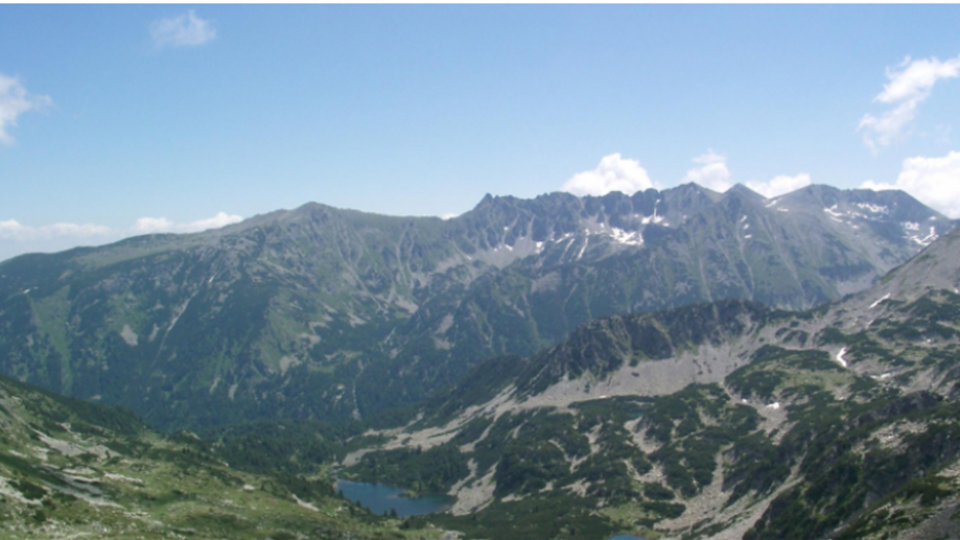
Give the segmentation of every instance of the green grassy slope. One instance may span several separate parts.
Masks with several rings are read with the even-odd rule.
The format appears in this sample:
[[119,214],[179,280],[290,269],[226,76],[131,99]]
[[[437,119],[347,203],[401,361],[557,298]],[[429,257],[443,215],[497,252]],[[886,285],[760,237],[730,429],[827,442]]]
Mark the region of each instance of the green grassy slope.
[[232,468],[209,450],[209,445],[186,431],[165,437],[153,431],[129,411],[62,397],[0,376],[0,538],[31,539],[83,538],[136,539],[187,538],[227,540],[254,539],[440,539],[439,530],[427,528],[416,531],[401,530],[399,521],[371,515],[335,495],[327,477],[310,478],[285,474],[255,474]]

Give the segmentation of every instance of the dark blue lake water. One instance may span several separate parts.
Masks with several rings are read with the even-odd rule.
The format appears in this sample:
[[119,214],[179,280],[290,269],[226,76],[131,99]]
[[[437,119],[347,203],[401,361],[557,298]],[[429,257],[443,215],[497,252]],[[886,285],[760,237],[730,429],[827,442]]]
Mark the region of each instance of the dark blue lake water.
[[[389,513],[391,509],[396,509],[398,517],[407,517],[415,515],[423,515],[446,511],[454,501],[449,497],[441,495],[433,495],[415,498],[402,497],[403,489],[381,484],[376,484],[338,480],[336,484],[337,489],[342,490],[345,497],[352,501],[360,501],[364,507],[369,508],[376,514]],[[645,540],[640,537],[629,535],[618,535],[608,540]]]
[[438,495],[431,495],[414,498],[401,496],[403,489],[381,484],[375,484],[337,480],[337,489],[342,490],[345,497],[352,501],[360,501],[363,506],[371,509],[375,514],[389,513],[391,509],[395,509],[399,517],[422,515],[444,511],[450,507],[453,501],[448,496]]

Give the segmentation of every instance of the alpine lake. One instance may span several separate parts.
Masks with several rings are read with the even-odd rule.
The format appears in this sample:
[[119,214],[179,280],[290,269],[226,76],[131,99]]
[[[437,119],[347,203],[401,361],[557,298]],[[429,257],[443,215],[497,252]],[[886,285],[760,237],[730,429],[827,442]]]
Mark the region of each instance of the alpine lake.
[[[403,489],[382,484],[350,481],[341,479],[336,481],[336,489],[341,490],[347,499],[358,502],[364,507],[377,514],[389,513],[394,509],[398,517],[403,518],[441,512],[445,511],[451,507],[454,501],[451,497],[443,495],[428,495],[416,497],[405,495]],[[629,535],[618,535],[607,540],[645,540],[640,537]]]
[[423,515],[445,511],[452,505],[453,499],[444,495],[428,495],[417,497],[405,495],[403,489],[377,483],[353,482],[355,481],[337,480],[336,489],[341,490],[346,498],[352,501],[356,501],[376,514],[389,513],[394,509],[398,517],[402,518],[412,516]]

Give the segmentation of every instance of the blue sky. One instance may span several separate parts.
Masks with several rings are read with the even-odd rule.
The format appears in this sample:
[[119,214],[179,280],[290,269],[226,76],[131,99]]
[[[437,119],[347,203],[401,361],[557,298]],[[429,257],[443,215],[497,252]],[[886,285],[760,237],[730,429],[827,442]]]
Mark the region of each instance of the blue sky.
[[739,181],[771,195],[811,182],[843,187],[901,187],[957,218],[960,212],[960,6],[186,6],[0,6],[0,260],[20,253],[102,243],[140,232],[195,230],[310,201],[394,215],[447,215],[468,211],[487,193],[528,197],[565,188],[577,193],[673,186],[690,179],[719,190]]

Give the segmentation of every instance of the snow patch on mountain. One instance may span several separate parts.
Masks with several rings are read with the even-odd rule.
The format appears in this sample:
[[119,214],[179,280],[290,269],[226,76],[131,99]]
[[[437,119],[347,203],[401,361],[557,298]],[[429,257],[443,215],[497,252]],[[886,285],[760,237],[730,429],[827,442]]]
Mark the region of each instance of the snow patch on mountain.
[[885,295],[877,300],[869,306],[869,309],[872,309],[876,307],[881,303],[886,300],[890,298],[891,294],[892,293],[888,293]]
[[[663,216],[659,216],[657,212],[657,208],[655,204],[653,214],[650,216],[646,216],[641,219],[641,223],[645,225],[652,223],[655,224],[659,224],[664,223],[664,225],[669,225],[663,222],[666,220]],[[657,203],[661,202],[658,199]]]
[[872,213],[879,213],[888,214],[889,210],[887,206],[876,205],[868,203],[858,203],[857,206],[859,208],[868,211]]
[[835,356],[835,360],[839,363],[844,367],[848,367],[848,364],[844,358],[847,351],[847,347],[843,347]]
[[637,231],[629,232],[618,228],[612,227],[609,233],[609,236],[619,243],[625,245],[639,246],[643,245],[644,241],[641,233]]
[[[921,234],[907,235],[908,239],[922,246],[926,247],[939,238],[939,236],[936,232],[936,228],[931,225],[929,234],[925,236],[921,236]],[[919,229],[919,224],[912,223],[909,225],[916,225],[916,229],[907,228],[905,223],[905,229],[910,230],[915,230]]]

